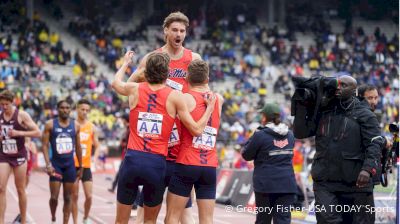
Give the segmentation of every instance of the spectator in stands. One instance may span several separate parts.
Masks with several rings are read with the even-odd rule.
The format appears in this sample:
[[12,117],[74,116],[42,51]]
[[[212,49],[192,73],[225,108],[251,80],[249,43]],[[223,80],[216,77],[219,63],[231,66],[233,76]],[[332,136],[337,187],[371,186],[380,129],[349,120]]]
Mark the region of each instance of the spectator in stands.
[[273,219],[273,223],[288,224],[291,222],[291,218],[290,207],[294,202],[297,189],[292,163],[294,143],[294,138],[293,134],[285,124],[280,122],[280,107],[276,104],[266,104],[261,111],[262,116],[261,123],[262,124],[246,144],[242,151],[243,158],[248,161],[254,160],[255,169],[253,175],[253,183],[257,208],[270,208],[271,212],[264,210],[257,212],[256,223],[270,223]]

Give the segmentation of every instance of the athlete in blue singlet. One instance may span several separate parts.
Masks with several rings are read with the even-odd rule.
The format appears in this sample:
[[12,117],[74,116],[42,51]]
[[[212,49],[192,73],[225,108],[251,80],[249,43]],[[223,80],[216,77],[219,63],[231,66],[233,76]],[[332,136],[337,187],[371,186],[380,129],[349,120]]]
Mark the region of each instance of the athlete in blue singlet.
[[[63,223],[67,224],[68,222],[71,210],[71,196],[73,188],[73,185],[77,178],[80,178],[82,174],[82,157],[80,144],[75,143],[80,142],[79,133],[80,127],[78,123],[69,117],[71,109],[71,105],[67,101],[63,100],[57,103],[58,114],[57,118],[47,121],[43,135],[43,151],[46,163],[46,170],[50,178],[50,189],[51,197],[49,202],[52,218],[52,222],[55,223],[57,217],[55,217],[58,201],[58,197],[60,189],[61,183],[63,183],[63,195],[64,201],[63,214],[64,212]],[[78,169],[75,168],[74,155],[75,151],[79,165]],[[50,142],[52,153],[52,157],[50,162],[49,155],[49,144]]]

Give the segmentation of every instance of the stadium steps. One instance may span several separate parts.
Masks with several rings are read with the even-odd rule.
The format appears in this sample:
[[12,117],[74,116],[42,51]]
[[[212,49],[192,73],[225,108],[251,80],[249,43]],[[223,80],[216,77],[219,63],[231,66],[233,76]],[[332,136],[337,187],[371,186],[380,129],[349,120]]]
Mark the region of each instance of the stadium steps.
[[[63,43],[64,49],[70,50],[72,55],[78,50],[81,56],[88,65],[92,62],[96,65],[96,75],[103,73],[107,78],[111,80],[112,76],[115,73],[109,69],[108,66],[100,61],[95,53],[90,51],[82,45],[80,41],[76,38],[67,32],[66,27],[60,26],[60,22],[59,22],[52,18],[46,11],[43,7],[38,6],[36,9],[40,14],[42,20],[46,22],[51,32],[56,32],[60,35],[60,39]],[[71,68],[71,75],[72,73],[72,66]]]

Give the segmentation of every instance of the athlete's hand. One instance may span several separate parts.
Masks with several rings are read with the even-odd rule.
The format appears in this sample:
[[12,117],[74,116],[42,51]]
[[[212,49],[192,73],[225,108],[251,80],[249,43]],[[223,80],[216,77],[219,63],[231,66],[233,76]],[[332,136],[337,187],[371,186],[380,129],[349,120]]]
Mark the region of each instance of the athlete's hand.
[[217,98],[216,94],[212,93],[209,93],[205,95],[204,98],[205,102],[207,106],[207,107],[211,107],[212,110],[214,110],[216,99]]
[[46,169],[46,171],[49,176],[53,176],[55,172],[55,169],[51,166],[47,166]]
[[125,55],[124,56],[123,63],[129,65],[133,63],[133,59],[135,55],[134,51],[127,51]]
[[21,131],[15,130],[13,129],[9,129],[7,133],[10,138],[21,136],[22,136],[22,135]]
[[83,172],[83,168],[82,167],[78,169],[77,172],[77,180],[80,180],[82,178]]
[[369,182],[370,177],[370,173],[364,170],[361,170],[361,171],[358,177],[356,184],[357,187],[362,188],[362,187],[366,187]]

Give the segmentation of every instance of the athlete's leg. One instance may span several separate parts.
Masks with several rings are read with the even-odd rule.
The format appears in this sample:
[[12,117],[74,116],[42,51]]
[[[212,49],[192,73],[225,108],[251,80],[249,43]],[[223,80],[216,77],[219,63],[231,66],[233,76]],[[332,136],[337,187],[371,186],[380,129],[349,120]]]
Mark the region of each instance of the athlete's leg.
[[192,202],[190,197],[184,209],[180,218],[180,223],[183,224],[195,224],[195,221],[193,217],[192,210]]
[[199,214],[199,224],[212,224],[213,222],[213,215],[215,204],[215,200],[213,199],[197,199],[197,202]]
[[144,220],[144,207],[143,209],[144,203],[144,198],[143,191],[144,190],[140,191],[138,203],[136,219],[135,220],[135,224],[143,224]]
[[60,192],[61,183],[60,181],[52,180],[54,181],[50,181],[50,192],[51,196],[49,202],[51,214],[52,220],[54,223],[56,220],[56,208],[57,210],[59,192]]
[[0,224],[4,224],[5,213],[6,205],[6,197],[7,185],[8,179],[12,169],[8,162],[1,162],[0,165]]
[[128,223],[131,211],[132,205],[129,205],[123,204],[117,201],[117,205],[116,210],[117,208],[116,215],[116,219],[115,224],[126,224]]
[[19,206],[21,219],[21,223],[26,223],[26,216],[27,200],[25,188],[26,186],[26,174],[27,164],[25,161],[25,163],[19,166],[14,167],[13,169],[15,180],[15,185],[17,190],[19,202]]
[[179,220],[182,215],[184,209],[187,202],[189,198],[174,194],[169,191],[168,190],[167,197],[167,213],[165,218],[165,222],[166,224],[170,224],[179,223]]
[[73,223],[76,224],[78,223],[78,206],[79,188],[79,180],[78,180],[74,183],[73,187],[72,196],[72,211]]
[[92,194],[93,182],[91,181],[87,181],[83,182],[83,187],[85,195],[84,210],[84,215],[83,220],[88,219],[90,210],[91,209],[92,201]]
[[63,210],[63,222],[64,224],[68,224],[69,219],[71,211],[71,204],[72,206],[71,198],[74,185],[74,182],[66,182],[64,183],[63,184],[63,197],[64,201]]

